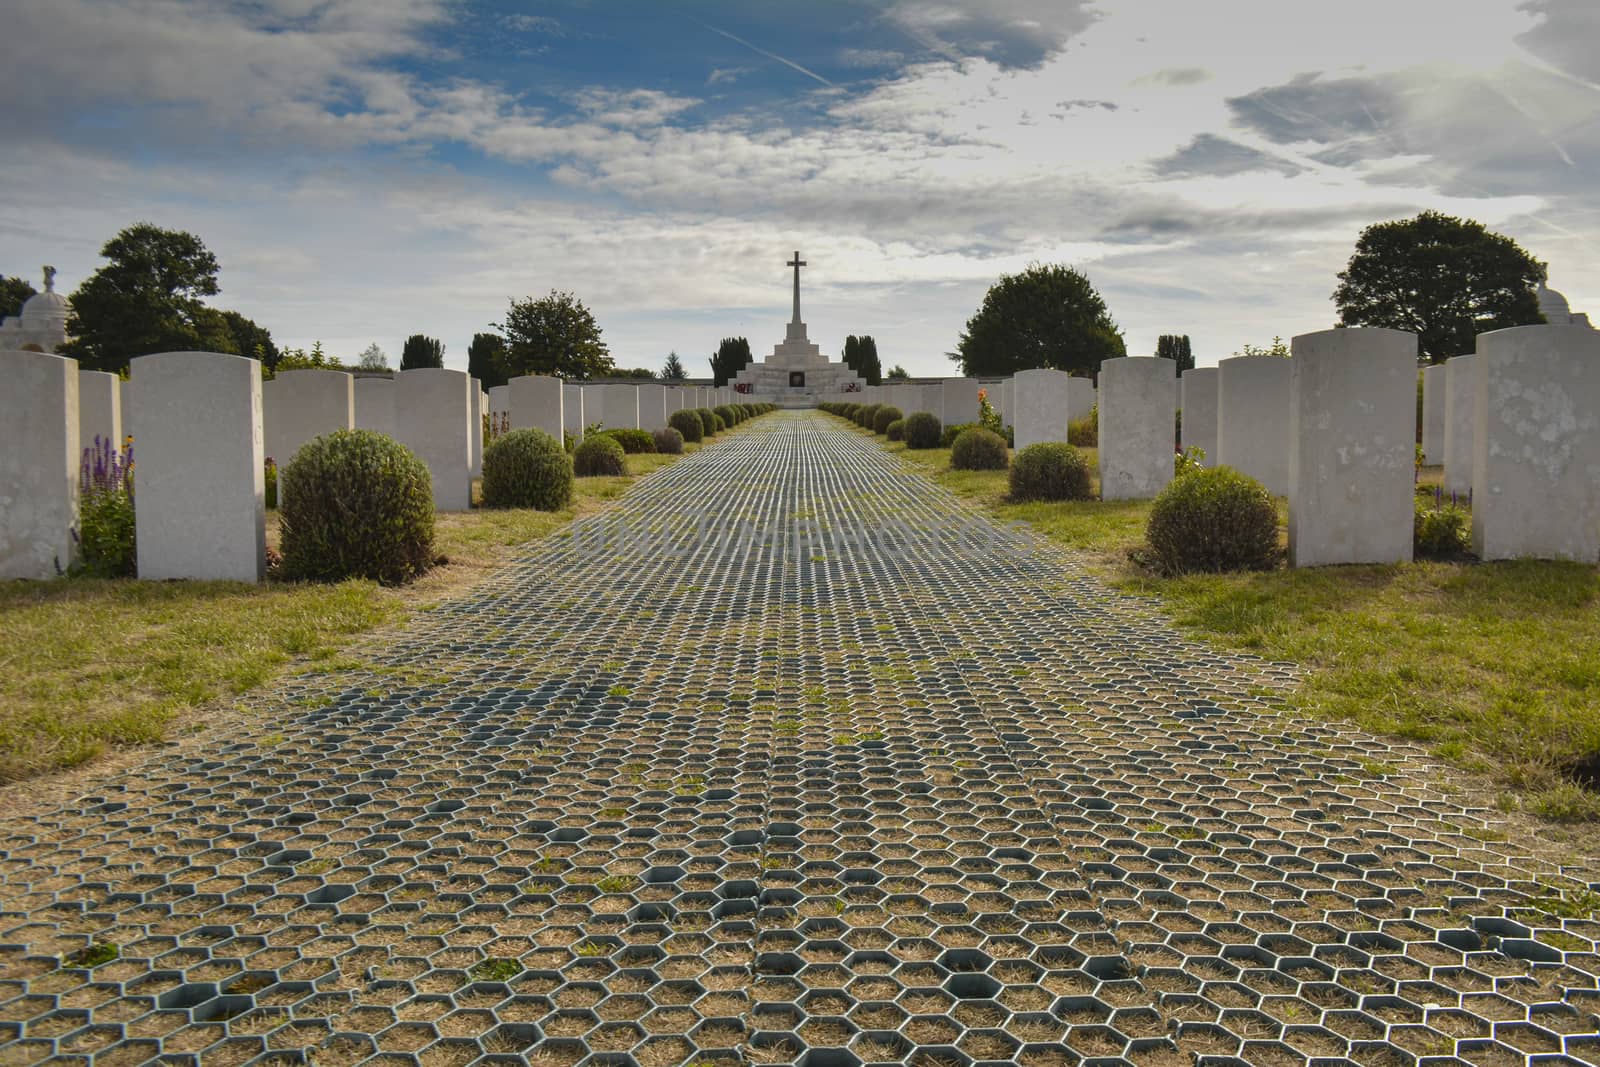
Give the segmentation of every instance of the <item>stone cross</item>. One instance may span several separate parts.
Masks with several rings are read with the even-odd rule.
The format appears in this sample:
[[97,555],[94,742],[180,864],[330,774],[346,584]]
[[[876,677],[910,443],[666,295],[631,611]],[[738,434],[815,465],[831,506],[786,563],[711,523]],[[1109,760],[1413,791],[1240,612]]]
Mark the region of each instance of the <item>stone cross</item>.
[[800,258],[800,253],[796,249],[793,260],[786,262],[785,266],[794,267],[793,317],[792,322],[800,323],[800,268],[808,264]]

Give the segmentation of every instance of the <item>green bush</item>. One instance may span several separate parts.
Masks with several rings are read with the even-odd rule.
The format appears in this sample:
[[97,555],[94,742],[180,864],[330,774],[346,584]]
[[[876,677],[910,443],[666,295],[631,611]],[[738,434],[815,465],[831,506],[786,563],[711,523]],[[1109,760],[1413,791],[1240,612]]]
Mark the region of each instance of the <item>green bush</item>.
[[615,438],[605,434],[597,434],[585,438],[577,447],[573,456],[574,473],[580,477],[621,475],[626,473],[625,453],[622,447]]
[[711,414],[713,422],[714,432],[719,433],[731,427],[730,424],[720,415],[713,410]]
[[1418,500],[1415,505],[1414,528],[1414,556],[1423,559],[1453,559],[1468,555],[1471,550],[1471,516],[1468,510],[1454,503],[1443,503],[1436,507],[1431,507]]
[[1278,516],[1272,497],[1259,482],[1227,466],[1192,471],[1174,479],[1155,499],[1148,518],[1147,539],[1156,564],[1168,575],[1198,570],[1208,572],[1267,569],[1274,565],[1279,557]]
[[704,424],[695,410],[687,409],[674,412],[668,419],[669,426],[677,430],[685,442],[698,442],[702,440],[705,432]]
[[425,572],[433,562],[434,505],[429,470],[414,454],[385,434],[355,429],[317,437],[300,448],[282,472],[292,489],[280,506],[281,573],[285,578],[331,581],[354,577],[373,579],[385,585],[403,584]]
[[982,428],[976,423],[947,425],[943,427],[940,438],[940,447],[948,448],[953,446],[956,439],[962,433],[969,429]]
[[1098,406],[1095,405],[1087,416],[1080,419],[1070,421],[1068,425],[1068,442],[1079,448],[1097,448],[1098,438]]
[[571,501],[574,477],[571,462],[562,445],[542,430],[525,428],[498,435],[484,450],[482,464],[482,494],[484,507],[493,508],[532,508],[545,511],[555,511],[566,507]]
[[698,408],[692,410],[702,421],[702,437],[712,437],[717,431],[717,418],[711,410],[706,408]]
[[684,437],[677,429],[670,426],[651,432],[656,451],[663,454],[682,454],[684,450]]
[[1009,465],[1009,454],[1005,439],[992,431],[981,427],[972,427],[960,434],[953,443],[951,453],[951,465],[952,469],[977,470],[1003,470]]
[[900,408],[890,405],[879,405],[876,410],[873,423],[873,428],[876,433],[885,434],[890,423],[903,419],[904,415]]
[[633,428],[615,428],[602,430],[599,435],[613,437],[627,454],[651,453],[655,451],[654,440],[649,431]]
[[904,419],[904,439],[909,449],[929,449],[941,446],[941,426],[939,418],[928,412],[916,412]]
[[714,414],[721,419],[726,426],[730,428],[738,424],[740,418],[734,409],[732,405],[718,405],[713,410]]
[[884,431],[886,438],[890,441],[902,441],[904,437],[905,420],[903,418],[892,421],[886,426]]
[[276,509],[278,501],[277,482],[278,473],[276,464],[271,457],[266,457],[264,465],[265,508],[270,509]]
[[1059,442],[1044,442],[1031,445],[1019,452],[1012,462],[1009,477],[1010,496],[1017,501],[1047,501],[1086,500],[1092,498],[1091,473],[1086,459],[1073,445]]

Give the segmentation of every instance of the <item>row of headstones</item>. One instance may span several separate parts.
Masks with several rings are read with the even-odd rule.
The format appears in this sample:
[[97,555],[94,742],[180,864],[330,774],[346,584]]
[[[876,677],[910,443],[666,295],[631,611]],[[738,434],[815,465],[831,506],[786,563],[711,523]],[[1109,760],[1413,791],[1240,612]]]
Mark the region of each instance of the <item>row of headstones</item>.
[[[286,464],[303,444],[322,434],[353,427],[387,433],[415,453],[430,470],[436,509],[456,512],[470,507],[471,479],[481,473],[484,413],[495,410],[490,396],[465,372],[447,369],[408,370],[389,378],[357,378],[343,371],[293,370],[264,383],[256,359],[202,352],[163,353],[134,359],[126,382],[111,374],[79,370],[76,361],[44,352],[0,351],[0,578],[48,579],[75,560],[82,452],[98,438],[120,448],[125,432],[135,438],[137,567],[140,578],[261,580],[265,566],[265,459]],[[564,430],[581,437],[586,420],[613,428],[660,429],[674,410],[733,402],[733,389],[614,384],[578,387],[554,378],[525,376],[504,387],[509,428],[537,427],[560,440]],[[293,492],[282,480],[279,493]]]
[[[1390,330],[1338,329],[1295,337],[1290,357],[1236,357],[1176,375],[1173,361],[1139,356],[1102,363],[1098,395],[1091,381],[1048,369],[1028,370],[998,383],[954,378],[940,383],[877,386],[837,397],[935,413],[947,425],[977,422],[979,388],[987,388],[998,412],[1013,429],[1015,447],[1067,439],[1067,425],[1098,403],[1099,460],[1103,499],[1152,499],[1174,477],[1175,420],[1181,408],[1181,446],[1203,448],[1207,466],[1226,465],[1249,475],[1289,502],[1290,557],[1294,566],[1405,561],[1412,558],[1417,411],[1415,334]],[[1423,449],[1430,462],[1444,461],[1446,491],[1472,492],[1473,551],[1482,559],[1534,557],[1600,562],[1600,332],[1577,324],[1522,327],[1479,335],[1476,352],[1424,370]]]

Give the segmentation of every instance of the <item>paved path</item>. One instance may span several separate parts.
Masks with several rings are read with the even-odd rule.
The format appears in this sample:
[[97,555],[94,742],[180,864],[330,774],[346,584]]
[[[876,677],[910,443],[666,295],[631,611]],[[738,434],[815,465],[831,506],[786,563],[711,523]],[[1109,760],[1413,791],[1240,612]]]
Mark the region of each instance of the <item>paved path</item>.
[[[778,413],[642,482],[606,515],[546,542],[470,596],[425,615],[357,670],[304,678],[261,700],[271,710],[200,756],[161,756],[70,809],[0,828],[0,1064],[99,1054],[94,1063],[172,1062],[472,1063],[675,1065],[719,1062],[1071,1064],[1096,1055],[1158,1065],[1226,1055],[1262,1065],[1338,1056],[1374,1066],[1453,1052],[1472,1064],[1522,1063],[1524,1051],[1597,1060],[1596,922],[1534,932],[1505,917],[1538,888],[1535,870],[1482,841],[1482,820],[1430,794],[1414,764],[1354,732],[1279,716],[1271,698],[1295,672],[1192,645],[1044,544],[986,523],[865,438],[816,413]],[[118,946],[119,957],[91,968],[74,965],[90,942]],[[1374,779],[1360,761],[1390,760],[1400,773]]]

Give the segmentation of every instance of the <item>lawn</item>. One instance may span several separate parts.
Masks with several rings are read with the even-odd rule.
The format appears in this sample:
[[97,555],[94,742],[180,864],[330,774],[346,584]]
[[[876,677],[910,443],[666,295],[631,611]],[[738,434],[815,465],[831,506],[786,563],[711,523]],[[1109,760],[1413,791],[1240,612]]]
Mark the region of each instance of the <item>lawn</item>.
[[[681,457],[645,454],[627,456],[628,476],[577,479],[573,505],[561,512],[510,510],[440,513],[436,519],[436,548],[449,562],[404,589],[387,589],[367,580],[326,584],[187,582],[75,579],[44,582],[0,581],[0,630],[7,638],[0,650],[0,784],[80,764],[117,747],[160,742],[178,728],[203,727],[201,710],[269,681],[294,664],[332,661],[356,636],[383,625],[402,624],[411,613],[465,589],[509,559],[514,547],[543,537],[622,494],[633,481]],[[276,512],[268,512],[269,543],[276,545]]]
[[[1008,503],[1005,472],[950,471],[948,449],[908,451],[900,444],[885,445],[915,467],[1002,521],[1023,520],[1048,537],[1088,555],[1104,577],[1122,590],[1152,596],[1182,632],[1212,643],[1310,667],[1309,679],[1291,698],[1291,708],[1305,714],[1350,720],[1371,731],[1416,741],[1494,789],[1503,810],[1522,809],[1550,820],[1573,823],[1600,820],[1600,574],[1600,568],[1563,562],[1449,563],[1361,566],[1165,578],[1140,568],[1128,556],[1142,543],[1149,502]],[[1422,472],[1424,485],[1439,481],[1437,468]]]

